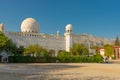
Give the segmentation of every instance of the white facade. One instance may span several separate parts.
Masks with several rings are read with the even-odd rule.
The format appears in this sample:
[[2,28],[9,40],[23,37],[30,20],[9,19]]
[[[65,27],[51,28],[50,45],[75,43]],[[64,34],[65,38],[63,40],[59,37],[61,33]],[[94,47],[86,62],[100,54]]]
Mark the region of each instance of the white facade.
[[108,39],[98,38],[91,35],[85,34],[82,35],[78,34],[73,34],[73,26],[70,24],[69,23],[66,27],[66,33],[65,31],[64,36],[61,36],[59,31],[58,30],[56,35],[47,34],[39,33],[40,32],[39,29],[40,27],[38,23],[35,19],[31,18],[28,18],[24,20],[21,25],[21,32],[10,32],[4,31],[4,25],[2,24],[0,24],[0,31],[4,32],[5,35],[11,39],[12,39],[12,40],[18,47],[20,46],[29,47],[27,46],[38,44],[44,48],[46,48],[48,50],[54,50],[55,52],[55,56],[57,56],[57,54],[60,50],[64,50],[69,51],[73,44],[78,43],[83,44],[87,46],[91,46],[100,45],[109,44],[111,43]]
[[[65,50],[65,38],[60,36],[59,37],[57,36],[44,34],[36,33],[31,33],[23,32],[25,33],[21,32],[13,32],[15,33],[9,32],[5,32],[5,35],[11,39],[12,39],[12,41],[19,47],[20,46],[29,47],[27,46],[38,44],[44,48],[46,48],[48,50],[55,50],[56,52],[54,53],[58,53],[57,52],[61,50]],[[56,55],[58,54],[54,54]]]
[[72,48],[73,43],[72,36],[72,25],[70,24],[69,23],[66,27],[66,33],[64,34],[65,36],[65,40],[66,44],[65,42],[66,46],[66,51],[68,51],[69,53],[71,46]]
[[106,49],[102,48],[98,51],[100,51],[100,56],[101,54],[104,58],[105,54],[105,50]]

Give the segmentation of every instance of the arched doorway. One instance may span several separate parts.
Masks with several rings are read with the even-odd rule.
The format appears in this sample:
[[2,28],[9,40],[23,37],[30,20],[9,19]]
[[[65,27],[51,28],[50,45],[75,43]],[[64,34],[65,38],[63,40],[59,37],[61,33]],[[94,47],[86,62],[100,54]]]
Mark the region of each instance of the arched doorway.
[[59,49],[58,54],[63,51],[64,50],[60,50]]
[[54,57],[55,56],[55,52],[52,48],[50,51],[49,49],[49,55]]
[[59,50],[57,54],[57,57],[62,51],[64,50]]

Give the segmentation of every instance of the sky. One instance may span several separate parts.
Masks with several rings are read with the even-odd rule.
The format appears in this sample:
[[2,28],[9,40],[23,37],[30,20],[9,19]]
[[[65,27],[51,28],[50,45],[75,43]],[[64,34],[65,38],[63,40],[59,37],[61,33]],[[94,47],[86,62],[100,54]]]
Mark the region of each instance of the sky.
[[78,34],[82,34],[84,33],[91,34],[98,37],[107,38],[112,39],[117,37],[115,36],[119,36],[120,38],[120,0],[0,0],[0,23],[6,24],[5,25],[5,29],[8,31],[18,32],[22,31],[20,27],[23,20],[30,17],[36,19],[36,21],[38,21],[40,25],[40,31],[41,33],[52,34],[56,34],[57,30],[59,30],[61,35],[64,35],[65,31],[65,26],[68,24],[72,24],[73,26],[73,33]]

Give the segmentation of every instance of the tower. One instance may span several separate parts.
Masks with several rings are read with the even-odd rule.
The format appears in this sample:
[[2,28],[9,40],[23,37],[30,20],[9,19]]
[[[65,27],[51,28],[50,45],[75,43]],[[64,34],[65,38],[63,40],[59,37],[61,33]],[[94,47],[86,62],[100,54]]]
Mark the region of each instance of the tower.
[[69,24],[66,26],[66,33],[64,34],[65,36],[65,40],[66,44],[65,42],[66,50],[67,51],[69,52],[71,47],[72,47],[73,43],[72,36],[72,29],[73,31],[72,26],[73,25]]
[[0,24],[0,31],[3,32],[4,32],[4,24]]
[[58,30],[57,32],[57,37],[59,37],[60,36],[60,32]]

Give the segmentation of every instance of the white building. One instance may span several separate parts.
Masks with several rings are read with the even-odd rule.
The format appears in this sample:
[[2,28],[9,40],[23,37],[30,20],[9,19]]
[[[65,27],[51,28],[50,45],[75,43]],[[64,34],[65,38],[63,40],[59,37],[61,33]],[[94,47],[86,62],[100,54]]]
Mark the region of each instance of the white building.
[[105,49],[104,48],[100,48],[99,50],[100,56],[101,54],[104,58],[105,56]]
[[31,18],[28,18],[24,20],[21,25],[21,32],[9,32],[4,30],[4,25],[2,24],[0,24],[0,31],[4,32],[5,35],[11,39],[12,39],[12,40],[18,47],[21,46],[28,47],[29,45],[33,45],[38,44],[44,48],[46,48],[48,50],[53,50],[55,51],[53,55],[56,56],[57,56],[57,53],[62,50],[70,51],[70,47],[71,48],[73,44],[78,43],[83,44],[89,47],[98,45],[101,46],[105,44],[109,44],[112,42],[107,39],[95,37],[91,35],[85,34],[73,34],[73,26],[70,24],[67,25],[65,31],[66,29],[66,31],[62,37],[59,32],[58,30],[56,35],[48,34],[44,34],[39,32],[40,28],[39,24],[35,19]]

